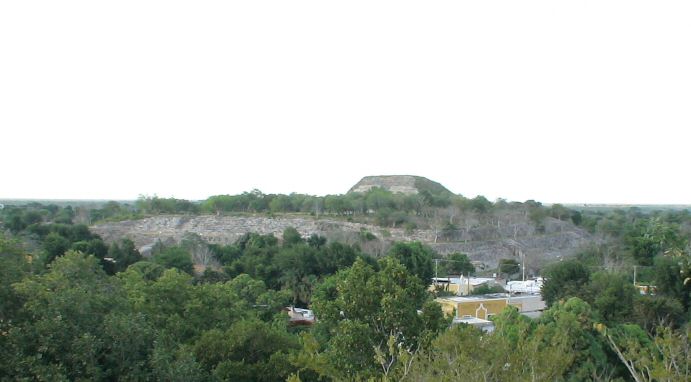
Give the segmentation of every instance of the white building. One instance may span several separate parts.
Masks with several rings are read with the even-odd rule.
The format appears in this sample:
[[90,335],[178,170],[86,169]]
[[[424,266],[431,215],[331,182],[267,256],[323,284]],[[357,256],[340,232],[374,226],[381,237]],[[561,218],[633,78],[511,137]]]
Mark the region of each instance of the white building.
[[504,288],[507,292],[514,293],[527,293],[529,294],[540,293],[544,282],[543,278],[539,277],[538,278],[522,281],[509,281]]

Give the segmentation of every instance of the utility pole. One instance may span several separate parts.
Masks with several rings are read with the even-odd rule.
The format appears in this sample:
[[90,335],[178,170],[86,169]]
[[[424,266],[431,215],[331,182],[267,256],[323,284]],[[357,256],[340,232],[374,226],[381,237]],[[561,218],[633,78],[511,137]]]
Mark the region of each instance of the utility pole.
[[471,284],[470,281],[470,275],[468,272],[467,281],[467,291],[466,295],[469,295],[470,293]]
[[524,258],[522,265],[522,281],[525,282],[525,260]]
[[525,282],[525,255],[522,250],[519,249],[519,255],[521,259],[522,271],[522,281]]
[[633,275],[633,282],[634,286],[636,286],[637,272],[637,266],[634,265],[633,270],[634,270]]

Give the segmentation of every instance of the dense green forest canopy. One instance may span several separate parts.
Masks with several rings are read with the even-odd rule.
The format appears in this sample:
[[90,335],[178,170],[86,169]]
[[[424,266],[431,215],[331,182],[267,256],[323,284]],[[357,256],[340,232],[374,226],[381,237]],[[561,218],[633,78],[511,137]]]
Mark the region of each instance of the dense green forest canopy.
[[[440,256],[422,243],[395,243],[385,255],[375,258],[356,245],[348,245],[315,235],[303,239],[295,229],[287,229],[281,237],[249,233],[230,245],[209,244],[194,234],[175,244],[158,243],[149,257],[143,257],[129,239],[106,243],[79,218],[104,219],[160,213],[224,213],[233,211],[208,209],[209,200],[201,203],[144,197],[132,206],[113,202],[84,211],[78,207],[37,204],[4,207],[0,240],[0,380],[159,380],[164,381],[251,380],[255,381],[388,380],[490,380],[501,381],[546,380],[566,381],[637,380],[676,381],[689,379],[691,354],[689,336],[691,277],[688,211],[643,211],[635,209],[604,211],[575,211],[556,205],[545,207],[533,202],[517,204],[467,200],[474,213],[491,214],[506,208],[520,208],[536,216],[567,219],[609,240],[580,252],[576,257],[545,266],[543,295],[549,307],[539,319],[526,318],[510,308],[494,318],[495,332],[489,336],[471,327],[451,325],[427,288],[434,258]],[[362,210],[344,209],[344,217],[373,215],[386,208],[414,217],[417,211],[401,209],[402,196],[376,190],[362,196],[342,196],[366,201]],[[319,320],[313,327],[291,327],[283,308],[289,306],[312,308]],[[464,254],[456,254],[445,264],[449,272],[474,272],[472,265]],[[254,193],[238,211],[269,214],[274,198],[261,210],[260,193]],[[655,286],[654,293],[641,295],[622,265],[638,267],[637,283]],[[431,208],[447,209],[455,204],[453,195],[448,205]],[[333,213],[321,205],[321,213]]]

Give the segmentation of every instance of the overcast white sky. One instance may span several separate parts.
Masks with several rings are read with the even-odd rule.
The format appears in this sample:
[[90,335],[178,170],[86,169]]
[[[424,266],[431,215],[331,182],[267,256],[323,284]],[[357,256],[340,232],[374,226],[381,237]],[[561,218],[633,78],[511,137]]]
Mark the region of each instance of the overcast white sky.
[[232,194],[257,188],[267,193],[344,193],[364,175],[407,174],[426,176],[463,195],[524,201],[603,203],[691,203],[690,151],[691,95],[691,2],[685,1],[248,1],[50,1],[0,1],[0,198],[59,198],[132,199],[142,194],[199,199],[215,194]]

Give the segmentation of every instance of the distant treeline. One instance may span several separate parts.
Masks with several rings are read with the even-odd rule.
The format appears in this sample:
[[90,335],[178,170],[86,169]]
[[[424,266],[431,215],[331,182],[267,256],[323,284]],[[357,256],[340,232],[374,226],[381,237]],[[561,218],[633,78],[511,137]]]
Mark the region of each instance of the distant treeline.
[[349,219],[365,219],[369,222],[386,227],[429,228],[435,224],[448,225],[447,229],[455,229],[453,217],[460,214],[475,214],[487,217],[493,213],[511,209],[525,211],[532,221],[538,223],[548,216],[580,224],[582,220],[581,213],[558,204],[546,207],[539,203],[531,200],[524,202],[508,202],[502,199],[492,202],[482,196],[468,198],[446,192],[434,193],[424,190],[417,194],[407,194],[395,193],[379,188],[374,188],[364,193],[351,193],[339,195],[316,196],[301,194],[265,194],[258,190],[235,195],[216,195],[198,202],[181,199],[152,196],[142,196],[132,205],[124,205],[111,201],[101,208],[91,210],[90,215],[92,221],[107,220],[120,220],[159,214],[221,214],[256,213],[273,214],[296,213],[308,214],[318,217],[324,215]]

